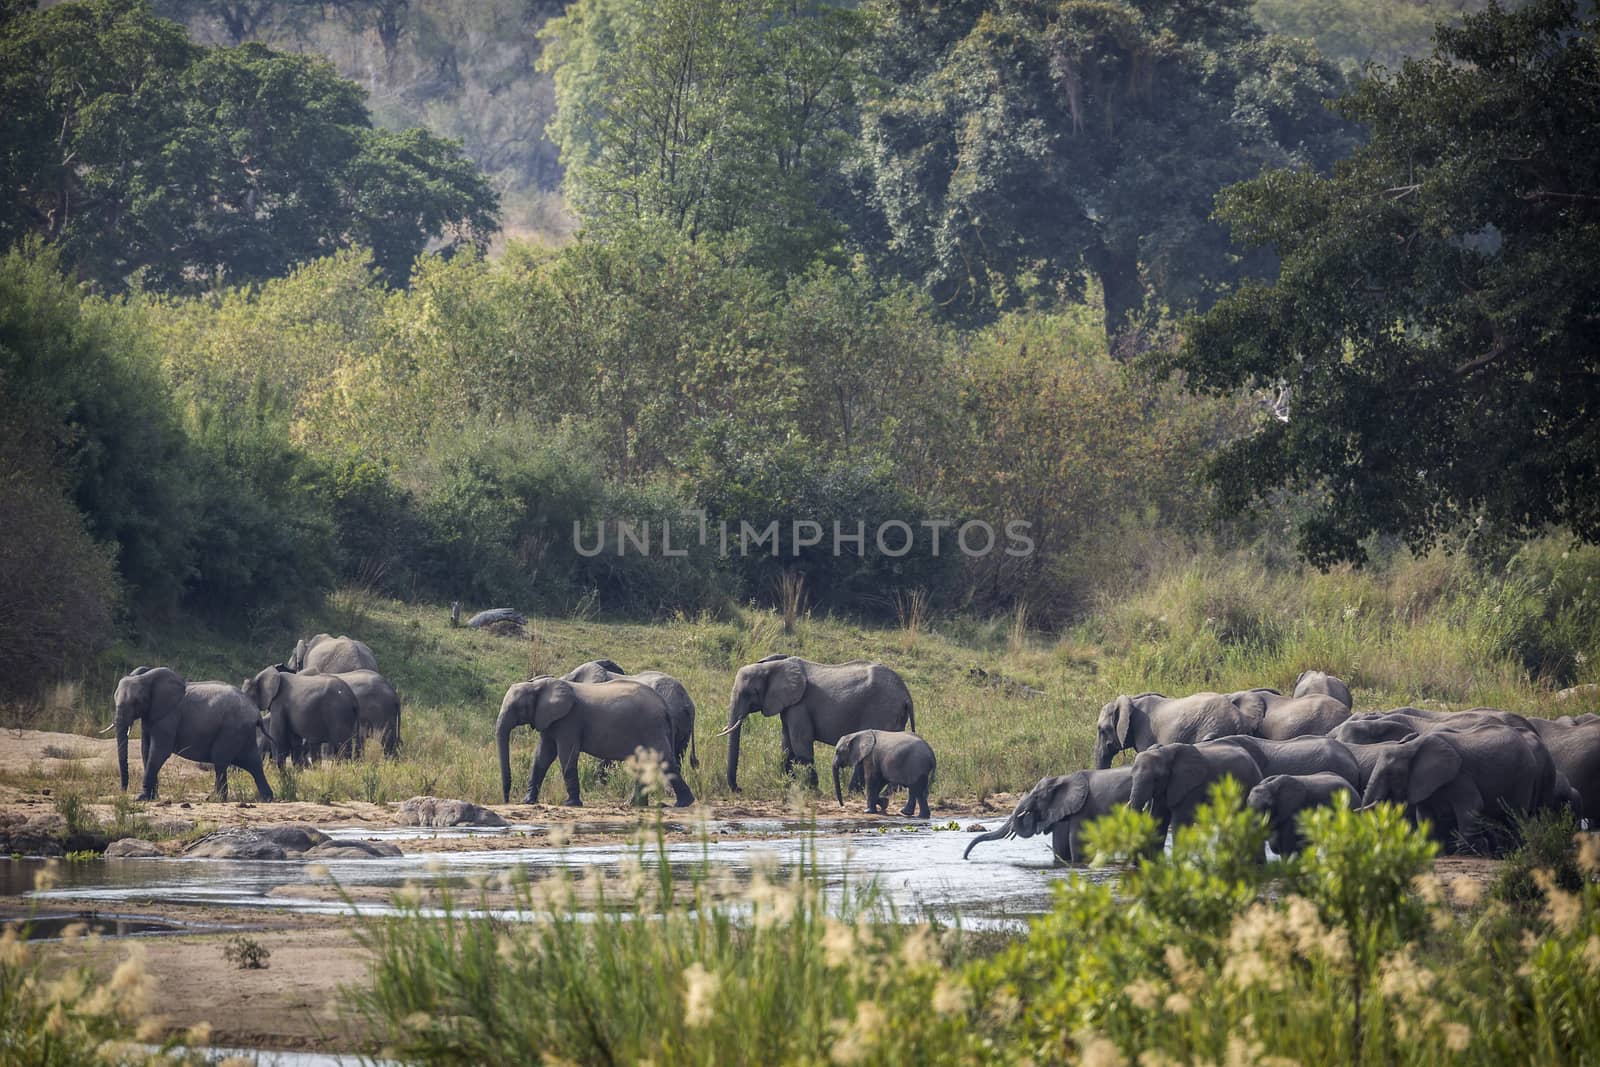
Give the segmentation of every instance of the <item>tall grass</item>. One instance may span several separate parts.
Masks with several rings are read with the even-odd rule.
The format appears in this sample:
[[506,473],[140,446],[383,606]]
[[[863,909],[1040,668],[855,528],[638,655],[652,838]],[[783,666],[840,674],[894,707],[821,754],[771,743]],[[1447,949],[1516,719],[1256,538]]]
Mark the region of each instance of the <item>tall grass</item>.
[[[349,995],[388,1055],[416,1063],[856,1064],[1191,1063],[1507,1064],[1592,1062],[1600,1032],[1600,838],[1564,846],[1582,882],[1572,891],[1539,874],[1540,902],[1524,915],[1479,899],[1475,886],[1445,890],[1430,873],[1436,847],[1393,806],[1359,814],[1342,807],[1309,813],[1302,823],[1311,846],[1294,861],[1260,862],[1266,832],[1259,816],[1240,810],[1241,791],[1228,782],[1167,852],[1140,860],[1113,882],[1072,878],[1060,885],[1052,910],[990,956],[952,929],[904,922],[861,885],[830,896],[817,869],[804,859],[783,879],[767,868],[743,884],[704,860],[673,877],[659,832],[609,880],[593,869],[580,884],[560,878],[508,884],[521,922],[443,890],[444,919],[431,918],[418,894],[401,895],[398,920],[367,919],[360,936],[375,958],[371,985]],[[1090,828],[1092,847],[1114,865],[1141,854],[1155,823],[1145,814],[1123,811]]]
[[[492,723],[505,687],[534,673],[559,674],[588,659],[613,658],[630,670],[662,669],[680,678],[696,701],[701,769],[686,772],[697,797],[725,798],[718,737],[735,669],[780,650],[824,662],[872,658],[903,674],[915,699],[917,723],[940,757],[934,804],[1025,789],[1040,777],[1088,765],[1097,709],[1120,692],[1228,690],[1266,684],[1286,690],[1306,667],[1330,670],[1350,681],[1360,708],[1493,705],[1532,714],[1572,714],[1600,710],[1600,695],[1555,703],[1557,688],[1600,679],[1600,549],[1574,549],[1554,540],[1531,543],[1502,567],[1484,568],[1459,555],[1401,558],[1367,570],[1337,569],[1326,574],[1276,567],[1246,554],[1172,556],[1124,595],[1106,598],[1090,618],[1054,636],[1028,631],[1024,612],[984,619],[929,613],[925,598],[904,598],[899,627],[870,627],[845,619],[809,616],[786,632],[782,612],[756,608],[649,623],[570,618],[531,619],[526,641],[450,626],[442,607],[374,600],[360,632],[403,697],[404,752],[395,760],[325,766],[297,785],[301,799],[400,799],[418,792],[445,792],[482,803],[499,800]],[[46,726],[91,734],[109,719],[109,694],[120,674],[138,663],[168,663],[191,679],[241,679],[284,656],[295,634],[237,642],[190,629],[156,632],[87,671],[74,703],[53,711]],[[782,801],[792,784],[780,772],[780,723],[754,717],[745,723],[741,780],[748,798]],[[55,768],[48,784],[104,800],[116,783],[103,767],[84,761]],[[594,782],[587,759],[579,772],[587,804],[625,804],[627,782]],[[210,779],[163,777],[162,796],[177,800],[203,797]],[[524,729],[513,735],[513,766],[525,774],[537,736]],[[45,786],[42,770],[6,774],[11,784]],[[307,620],[301,630],[338,629],[332,616]],[[559,776],[551,775],[543,799],[561,800]]]

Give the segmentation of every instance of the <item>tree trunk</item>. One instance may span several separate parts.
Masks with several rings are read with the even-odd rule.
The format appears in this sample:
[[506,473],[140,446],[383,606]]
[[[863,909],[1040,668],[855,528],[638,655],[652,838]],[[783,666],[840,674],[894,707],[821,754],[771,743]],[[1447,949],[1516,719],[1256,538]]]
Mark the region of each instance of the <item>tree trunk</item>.
[[1124,358],[1118,351],[1117,341],[1135,324],[1144,310],[1144,288],[1139,272],[1139,262],[1136,244],[1108,244],[1101,242],[1089,248],[1085,254],[1086,262],[1102,286],[1104,307],[1104,327],[1113,357]]

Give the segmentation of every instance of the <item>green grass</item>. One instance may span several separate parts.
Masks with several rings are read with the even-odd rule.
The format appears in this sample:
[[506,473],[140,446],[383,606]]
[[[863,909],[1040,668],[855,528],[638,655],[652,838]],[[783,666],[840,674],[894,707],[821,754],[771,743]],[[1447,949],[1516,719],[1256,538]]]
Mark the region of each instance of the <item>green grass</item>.
[[[1392,805],[1358,814],[1343,806],[1307,814],[1308,849],[1295,860],[1260,862],[1267,831],[1259,816],[1240,810],[1241,791],[1229,782],[1166,852],[1122,868],[1116,882],[1073,878],[1060,885],[1053,907],[1023,934],[998,943],[896,915],[860,883],[829,896],[823,877],[803,860],[784,877],[760,869],[744,884],[704,860],[671,874],[660,832],[607,880],[595,871],[576,885],[560,874],[529,884],[512,875],[502,887],[531,922],[492,918],[503,897],[400,892],[398,917],[363,919],[359,938],[374,956],[370,983],[346,994],[387,1057],[427,1064],[514,1063],[797,1064],[1246,1063],[1453,1064],[1588,1063],[1600,1038],[1600,849],[1563,844],[1582,873],[1572,890],[1550,889],[1542,910],[1516,917],[1494,901],[1466,904],[1431,880],[1435,846]],[[1149,815],[1123,810],[1091,827],[1091,847],[1115,865],[1141,853],[1155,826]]]
[[[1361,709],[1428,703],[1452,707],[1491,705],[1542,716],[1597,710],[1596,698],[1556,704],[1557,687],[1600,679],[1600,550],[1569,551],[1556,542],[1535,542],[1500,572],[1478,571],[1461,557],[1432,556],[1363,571],[1310,572],[1272,567],[1245,555],[1180,557],[1061,634],[1028,633],[1015,614],[985,619],[911,612],[904,626],[870,626],[852,620],[798,616],[787,634],[780,613],[745,607],[730,616],[639,622],[534,617],[523,639],[450,628],[445,606],[407,604],[344,590],[299,630],[354,634],[369,643],[403,699],[404,756],[386,762],[372,744],[364,761],[309,768],[288,783],[272,770],[274,789],[307,802],[394,801],[425,792],[490,803],[500,800],[492,727],[504,688],[535,673],[561,673],[586,660],[608,656],[631,670],[662,669],[680,678],[696,701],[700,770],[685,770],[697,797],[726,801],[724,739],[718,739],[734,672],[742,664],[779,650],[826,662],[868,657],[889,664],[905,677],[916,703],[917,726],[939,754],[934,803],[1026,789],[1039,777],[1088,765],[1098,709],[1118,693],[1224,691],[1266,684],[1287,690],[1303,668],[1327,669],[1348,679]],[[90,734],[110,720],[110,693],[121,673],[141,663],[167,663],[189,678],[239,681],[287,655],[296,635],[286,631],[232,639],[188,627],[148,631],[89,669],[35,725]],[[748,798],[782,800],[791,787],[779,774],[779,721],[754,717],[746,723],[740,778]],[[115,793],[115,781],[78,761],[51,784],[88,797]],[[624,775],[598,783],[586,758],[581,787],[589,805],[622,804],[630,791]],[[514,798],[521,792],[536,738],[520,729],[513,744]],[[249,777],[234,770],[229,795],[253,800]],[[561,800],[559,773],[549,775],[541,800]],[[831,750],[819,744],[816,755],[825,773]],[[209,784],[183,786],[195,800]]]

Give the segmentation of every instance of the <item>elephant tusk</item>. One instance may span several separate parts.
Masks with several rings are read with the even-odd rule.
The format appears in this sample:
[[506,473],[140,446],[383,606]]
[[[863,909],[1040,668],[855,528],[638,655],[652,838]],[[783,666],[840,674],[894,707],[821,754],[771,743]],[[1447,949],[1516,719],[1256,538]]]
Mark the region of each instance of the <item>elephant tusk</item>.
[[735,731],[742,724],[734,724],[723,729],[714,736],[721,737],[726,736]]
[[116,727],[116,723],[114,722],[98,732],[101,736],[102,735],[112,732]]

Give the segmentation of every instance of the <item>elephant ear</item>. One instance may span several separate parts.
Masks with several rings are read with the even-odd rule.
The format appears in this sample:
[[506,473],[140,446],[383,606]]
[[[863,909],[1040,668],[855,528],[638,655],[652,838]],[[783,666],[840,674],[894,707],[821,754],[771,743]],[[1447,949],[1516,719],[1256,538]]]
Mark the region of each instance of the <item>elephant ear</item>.
[[270,710],[282,689],[285,672],[270,669],[258,678],[263,711]]
[[1088,781],[1086,774],[1079,773],[1070,775],[1052,791],[1049,802],[1040,813],[1041,819],[1041,829],[1056,824],[1076,814],[1084,808],[1089,795]]
[[762,710],[767,715],[778,714],[800,702],[806,689],[806,676],[802,662],[793,656],[772,662],[767,671],[767,681]]
[[1209,776],[1209,769],[1204,754],[1190,744],[1170,746],[1173,750],[1170,754],[1171,761],[1166,802],[1169,807],[1177,805],[1205,784]]
[[575,704],[576,696],[571,684],[559,679],[548,679],[545,687],[537,697],[533,725],[538,731],[544,731],[572,710]]
[[1116,734],[1119,744],[1126,748],[1129,744],[1132,731],[1132,724],[1135,710],[1132,698],[1126,695],[1118,696],[1116,704]]
[[609,659],[601,659],[593,662],[602,669],[612,674],[619,675],[628,675],[627,671],[614,661]]
[[1441,736],[1434,734],[1422,738],[1415,742],[1417,751],[1412,761],[1408,784],[1407,803],[1416,804],[1426,799],[1459,774],[1462,764],[1459,752]]
[[187,687],[184,679],[170,668],[160,667],[150,669],[141,676],[150,700],[146,707],[147,720],[161,717],[164,709],[174,708],[184,695]]

